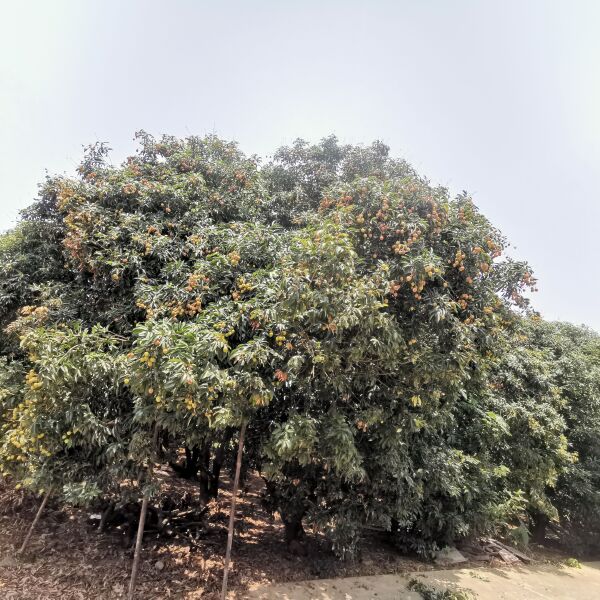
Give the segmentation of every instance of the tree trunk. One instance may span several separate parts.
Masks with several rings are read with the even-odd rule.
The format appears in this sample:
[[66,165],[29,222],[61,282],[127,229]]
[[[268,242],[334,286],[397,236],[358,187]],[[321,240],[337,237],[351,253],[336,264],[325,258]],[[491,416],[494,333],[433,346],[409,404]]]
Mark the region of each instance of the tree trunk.
[[210,477],[208,469],[210,458],[210,444],[208,441],[201,449],[196,446],[192,448],[185,446],[185,460],[182,465],[174,462],[168,463],[177,474],[185,479],[192,479],[197,478],[199,482],[200,494],[201,500],[204,505],[210,500]]
[[246,423],[244,420],[240,430],[235,475],[231,503],[226,554],[224,566],[223,583],[222,585],[221,600],[226,600],[228,575],[230,562],[232,545],[234,532],[235,516],[235,511],[242,461],[244,439],[246,427]]
[[302,524],[302,520],[306,513],[306,503],[307,499],[301,495],[292,493],[291,495],[283,494],[278,485],[269,480],[265,480],[267,492],[268,505],[270,510],[277,510],[284,525],[284,531],[285,541],[289,548],[293,553],[302,554],[305,552],[302,542],[305,536],[305,532]]
[[164,458],[169,447],[169,434],[167,430],[164,430],[159,433],[158,439],[157,456],[159,460]]
[[220,474],[226,453],[226,448],[232,438],[234,430],[233,428],[227,427],[214,456],[210,476],[210,496],[217,499],[220,479]]
[[532,541],[538,544],[544,544],[546,537],[546,531],[549,520],[547,516],[541,513],[537,512],[530,515],[531,521],[531,537]]
[[302,516],[296,515],[292,517],[284,517],[282,514],[282,519],[284,526],[284,530],[285,540],[288,545],[295,541],[300,542],[305,536],[305,532],[302,523]]
[[[128,592],[128,600],[132,600],[134,595],[135,587],[139,566],[145,523],[149,500],[150,493],[147,488],[144,493],[139,520],[133,561]],[[154,457],[150,457],[146,473],[149,483],[152,479]],[[154,449],[156,452],[159,430],[155,422],[153,433]]]
[[302,556],[307,554],[306,546],[303,543],[305,536],[305,532],[302,523],[302,519],[305,513],[305,509],[299,510],[290,510],[288,511],[280,509],[280,514],[284,527],[284,534],[286,543],[289,550],[292,554]]
[[246,493],[247,491],[246,487],[247,483],[247,479],[249,470],[249,466],[247,461],[242,464],[242,465],[240,477],[240,485],[243,489],[243,493]]
[[99,532],[104,532],[106,528],[108,522],[112,516],[114,512],[114,503],[110,501],[107,507],[106,507],[101,516],[98,528]]
[[200,449],[197,447],[190,448],[186,446],[185,451],[186,455],[185,468],[185,472],[188,478],[192,478],[196,476],[200,467]]
[[196,470],[198,474],[200,489],[200,494],[203,505],[206,505],[210,499],[210,475],[209,471],[210,455],[210,450],[211,446],[210,442],[206,442],[202,448],[202,452],[198,451],[198,457],[196,465]]
[[51,492],[51,488],[49,488],[43,498],[39,508],[21,546],[17,552],[17,554],[22,554],[25,550],[34,529],[36,525],[39,520],[45,506],[49,498]]
[[133,599],[138,570],[139,570],[139,565],[146,515],[148,506],[149,494],[147,491],[143,498],[137,533],[136,543],[128,593],[128,600],[132,600]]

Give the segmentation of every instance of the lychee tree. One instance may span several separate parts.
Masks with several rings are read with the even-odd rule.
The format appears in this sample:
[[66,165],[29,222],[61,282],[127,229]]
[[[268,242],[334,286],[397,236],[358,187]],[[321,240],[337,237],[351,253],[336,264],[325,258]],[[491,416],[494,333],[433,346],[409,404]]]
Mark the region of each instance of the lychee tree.
[[[49,178],[17,228],[0,239],[1,354],[2,468],[15,482],[37,491],[53,486],[73,502],[117,493],[122,479],[136,480],[156,459],[170,462],[177,473],[197,479],[204,503],[217,493],[220,469],[238,426],[248,423],[245,458],[266,477],[268,501],[282,515],[288,540],[298,548],[306,521],[326,532],[339,556],[354,555],[364,526],[383,526],[398,544],[426,553],[447,542],[539,513],[552,518],[575,475],[569,430],[585,454],[590,497],[596,492],[593,444],[577,424],[595,384],[594,374],[571,414],[565,407],[577,393],[571,360],[565,358],[560,382],[553,376],[549,357],[558,350],[537,349],[549,339],[520,340],[521,314],[529,311],[523,291],[536,285],[528,265],[505,258],[506,241],[463,193],[452,199],[446,189],[433,186],[404,162],[390,157],[386,145],[344,146],[331,136],[315,146],[301,141],[278,151],[267,165],[217,137],[157,140],[141,132],[139,151],[120,166],[110,166],[105,145],[90,146],[75,178]],[[571,523],[583,519],[569,512]]]
[[[316,260],[303,259],[304,285],[291,320],[300,317],[297,332],[319,346],[318,361],[294,359],[305,367],[281,396],[286,412],[267,443],[267,473],[278,484],[270,486],[275,504],[284,516],[289,506],[290,535],[303,532],[297,518],[306,516],[331,532],[335,547],[341,555],[354,552],[362,528],[367,522],[393,529],[399,542],[423,550],[489,526],[493,505],[501,500],[497,492],[503,471],[494,467],[492,456],[471,454],[459,443],[463,403],[477,404],[486,391],[485,371],[494,342],[513,306],[527,305],[521,293],[533,280],[525,264],[500,259],[506,242],[464,195],[451,201],[444,189],[433,188],[399,164],[382,159],[370,175],[346,181],[333,175],[317,194],[314,180],[306,182],[295,151],[293,168],[284,162],[271,168],[290,186],[297,173],[296,187],[309,201],[319,199],[317,210],[302,216],[309,229],[326,220],[335,223],[348,248],[337,255],[353,255],[352,273],[345,281],[355,291],[364,280],[377,288],[372,290],[377,328],[357,310],[359,299],[343,294],[344,284],[328,276],[328,261],[320,254]],[[336,470],[327,460],[328,422],[336,432],[334,445],[346,457],[348,472]],[[315,152],[310,148],[307,171],[346,173],[344,166],[314,167]],[[293,281],[287,281],[285,307],[295,300]],[[470,417],[485,426],[482,413]]]
[[29,370],[25,371],[18,361],[12,361],[4,374],[11,374],[9,387],[4,387],[3,403],[4,415],[0,461],[3,474],[12,476],[19,484],[40,493],[50,490],[74,504],[87,504],[103,493],[116,493],[122,480],[132,475],[134,462],[130,454],[130,442],[132,434],[131,403],[119,391],[124,365],[120,352],[120,340],[99,325],[87,330],[77,324],[43,328],[39,322],[41,310],[26,306],[21,311],[23,315],[13,326],[20,333],[20,347],[28,353]]

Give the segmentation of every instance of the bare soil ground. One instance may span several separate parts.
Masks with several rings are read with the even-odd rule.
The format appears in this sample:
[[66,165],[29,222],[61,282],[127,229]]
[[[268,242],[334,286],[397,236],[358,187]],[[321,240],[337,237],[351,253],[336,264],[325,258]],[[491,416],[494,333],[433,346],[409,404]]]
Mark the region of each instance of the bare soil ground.
[[[115,529],[100,534],[89,520],[90,511],[59,509],[51,500],[32,537],[26,555],[17,558],[16,552],[34,516],[39,500],[7,489],[0,491],[0,598],[7,600],[55,600],[116,599],[125,597],[131,568],[132,549],[122,547],[123,534]],[[375,533],[365,538],[361,561],[340,562],[332,555],[323,537],[307,531],[307,556],[292,556],[284,542],[283,527],[278,517],[267,512],[261,502],[262,480],[253,474],[239,500],[232,568],[229,578],[230,598],[246,598],[252,591],[272,582],[293,582],[318,579],[404,573],[433,570],[433,566],[414,557],[402,556]],[[211,503],[205,528],[199,536],[176,539],[160,537],[155,531],[145,536],[136,597],[145,600],[172,598],[191,599],[217,599],[221,584],[230,497],[230,481],[226,480],[217,500]],[[199,503],[198,491],[193,483],[170,476],[168,471],[163,471],[165,494],[186,494],[188,501]],[[546,554],[541,559],[561,559],[560,555]]]
[[345,579],[321,580],[263,586],[249,593],[248,599],[258,600],[422,600],[423,595],[408,588],[412,578],[421,582],[430,590],[464,592],[476,600],[597,600],[600,596],[600,562],[583,563],[579,568],[543,564],[516,568],[494,569],[487,568],[429,571],[415,575],[385,575],[374,577],[354,577]]

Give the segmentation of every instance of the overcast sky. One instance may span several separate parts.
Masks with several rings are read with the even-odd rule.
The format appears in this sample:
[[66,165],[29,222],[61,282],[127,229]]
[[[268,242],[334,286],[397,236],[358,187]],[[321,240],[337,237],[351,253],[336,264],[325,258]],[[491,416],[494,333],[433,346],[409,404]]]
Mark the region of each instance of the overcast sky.
[[110,142],[114,163],[134,151],[133,134],[138,129],[181,136],[210,133],[237,140],[244,151],[265,156],[299,136],[313,141],[333,132],[344,142],[367,143],[379,138],[391,146],[393,155],[404,157],[433,182],[472,193],[476,203],[515,246],[513,256],[529,260],[541,282],[533,303],[548,318],[589,324],[600,331],[600,249],[600,1],[575,0],[562,2],[517,0],[308,1],[222,1],[0,0],[0,231],[14,225],[19,210],[31,202],[45,173],[72,173],[81,156],[82,146],[98,140]]

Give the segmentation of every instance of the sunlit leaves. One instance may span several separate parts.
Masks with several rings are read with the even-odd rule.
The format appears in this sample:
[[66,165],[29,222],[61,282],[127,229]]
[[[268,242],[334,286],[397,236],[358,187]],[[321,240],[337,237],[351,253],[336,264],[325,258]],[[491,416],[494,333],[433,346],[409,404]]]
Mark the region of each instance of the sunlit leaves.
[[598,420],[596,407],[598,350],[592,337],[571,331],[549,332],[521,320],[528,304],[523,292],[536,286],[530,267],[505,257],[506,241],[464,193],[452,199],[446,189],[429,184],[379,142],[366,147],[343,146],[332,136],[315,145],[300,141],[277,151],[266,165],[216,136],[156,139],[141,131],[139,151],[119,166],[111,165],[105,144],[88,147],[76,178],[50,177],[15,231],[0,237],[0,353],[0,398],[3,433],[0,460],[4,472],[37,491],[52,483],[62,488],[68,500],[86,502],[100,494],[122,493],[122,479],[132,480],[157,454],[156,432],[162,449],[172,459],[185,448],[212,447],[222,431],[248,422],[247,456],[268,480],[271,499],[284,518],[307,518],[328,534],[341,557],[355,554],[363,525],[388,527],[401,545],[425,553],[460,536],[486,531],[535,509],[553,517],[559,504],[567,518],[581,525],[587,517],[568,508],[576,480],[591,514],[597,505]]

